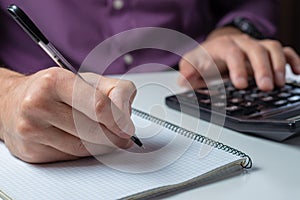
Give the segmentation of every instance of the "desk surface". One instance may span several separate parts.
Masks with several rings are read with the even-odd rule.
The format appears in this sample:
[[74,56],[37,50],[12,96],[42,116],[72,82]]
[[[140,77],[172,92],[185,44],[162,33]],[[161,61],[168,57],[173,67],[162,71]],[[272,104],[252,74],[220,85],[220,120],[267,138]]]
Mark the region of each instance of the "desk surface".
[[[177,72],[165,72],[163,73],[135,74],[126,75],[122,76],[122,79],[132,80],[138,88],[138,92],[135,100],[133,106],[139,109],[152,114],[160,118],[162,118],[186,128],[197,131],[201,134],[213,137],[224,143],[236,148],[250,155],[253,161],[253,168],[247,173],[197,187],[166,198],[167,199],[205,199],[244,199],[242,200],[265,199],[279,200],[286,199],[300,199],[300,173],[297,171],[300,170],[300,136],[281,143],[243,134],[223,128],[217,127],[213,127],[208,123],[178,112],[167,107],[164,102],[164,98],[168,95],[174,94],[185,90],[177,86],[176,81],[178,74]],[[216,135],[212,135],[215,129],[215,131],[221,133]]]

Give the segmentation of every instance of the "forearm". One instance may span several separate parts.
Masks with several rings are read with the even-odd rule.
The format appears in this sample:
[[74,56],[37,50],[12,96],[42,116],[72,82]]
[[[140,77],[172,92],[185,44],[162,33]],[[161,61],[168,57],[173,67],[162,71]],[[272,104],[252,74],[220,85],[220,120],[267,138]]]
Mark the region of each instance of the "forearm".
[[23,75],[22,75],[18,73],[4,68],[0,68],[0,110],[0,139],[3,140],[3,131],[4,133],[3,124],[3,120],[2,120],[5,113],[3,113],[3,108],[8,105],[6,105],[7,99],[6,94],[10,91],[11,91],[14,86],[15,86],[17,82]]

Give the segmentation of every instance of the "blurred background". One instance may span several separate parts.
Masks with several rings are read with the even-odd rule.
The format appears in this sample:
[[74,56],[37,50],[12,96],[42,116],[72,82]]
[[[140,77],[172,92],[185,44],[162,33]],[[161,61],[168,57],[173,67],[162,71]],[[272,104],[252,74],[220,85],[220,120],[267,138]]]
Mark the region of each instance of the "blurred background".
[[281,0],[281,11],[280,16],[279,35],[280,39],[283,45],[285,45],[292,46],[300,55],[300,0]]

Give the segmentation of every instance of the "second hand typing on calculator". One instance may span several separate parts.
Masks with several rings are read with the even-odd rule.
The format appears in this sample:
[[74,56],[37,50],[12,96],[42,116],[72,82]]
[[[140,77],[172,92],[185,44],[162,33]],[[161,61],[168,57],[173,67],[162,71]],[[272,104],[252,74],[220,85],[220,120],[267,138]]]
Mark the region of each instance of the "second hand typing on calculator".
[[225,118],[225,123],[218,125],[223,125],[227,128],[241,132],[274,140],[281,141],[299,133],[300,133],[300,84],[294,81],[289,81],[282,87],[277,87],[271,91],[262,91],[258,89],[253,79],[249,79],[249,86],[245,89],[240,90],[235,88],[230,80],[225,80],[224,83],[217,84],[209,87],[204,87],[189,91],[179,94],[166,97],[166,104],[170,107],[179,111],[187,113],[193,116],[198,117],[207,121],[211,121],[212,112],[216,116]]

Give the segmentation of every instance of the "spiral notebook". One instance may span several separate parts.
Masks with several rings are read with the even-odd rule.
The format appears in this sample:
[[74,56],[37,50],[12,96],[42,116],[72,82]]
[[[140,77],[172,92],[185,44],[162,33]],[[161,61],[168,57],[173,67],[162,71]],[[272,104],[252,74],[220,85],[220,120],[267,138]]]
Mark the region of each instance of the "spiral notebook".
[[[201,183],[223,177],[244,168],[251,168],[252,163],[250,157],[244,153],[240,151],[196,133],[187,130],[138,110],[133,109],[133,113],[132,118],[136,126],[136,133],[141,139],[147,149],[142,149],[135,146],[127,150],[117,150],[113,153],[102,156],[86,158],[75,161],[62,162],[50,164],[34,165],[23,162],[13,157],[8,151],[3,143],[0,144],[0,197],[5,200],[10,199],[53,199],[58,200],[73,199],[135,199],[156,198],[164,194],[171,194],[175,191],[183,191],[191,186],[196,187],[200,187]],[[203,156],[203,149],[206,149]]]

